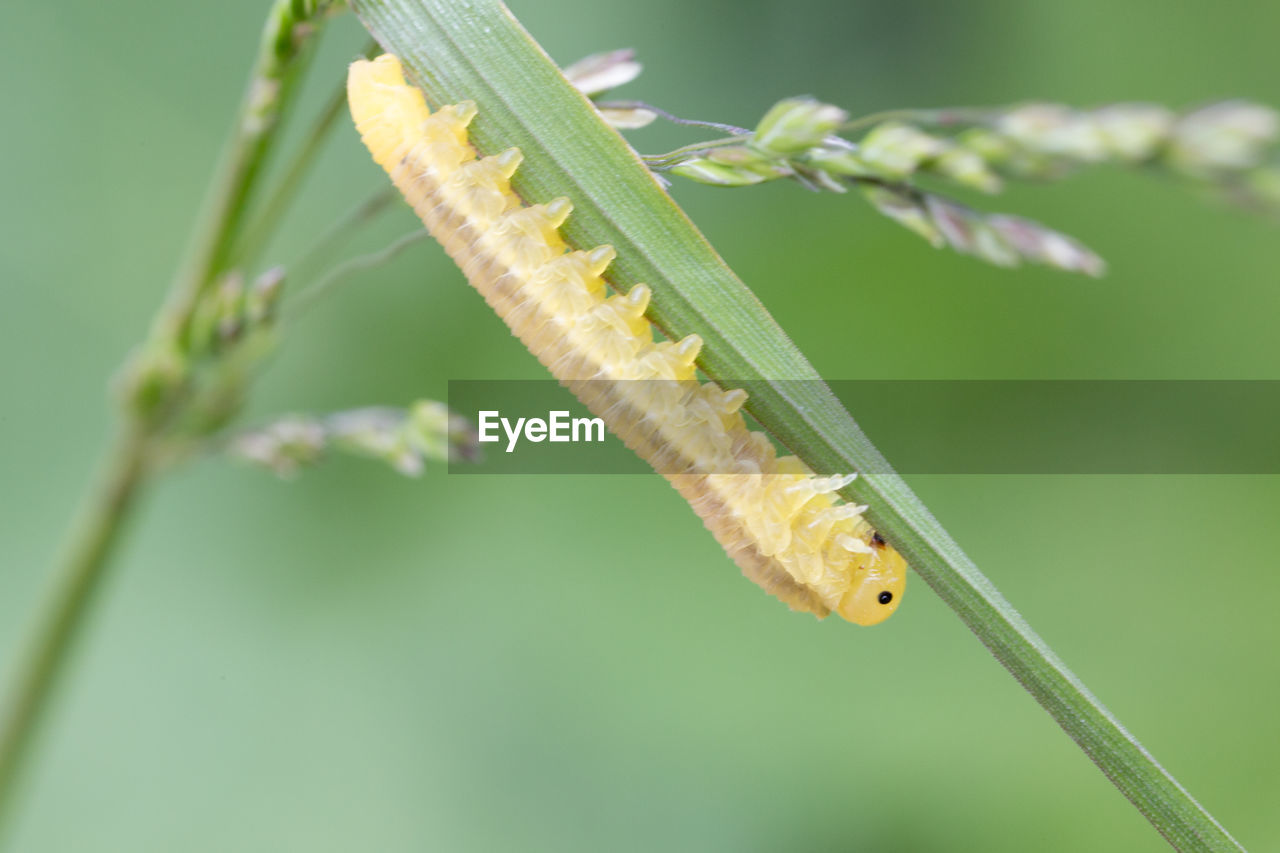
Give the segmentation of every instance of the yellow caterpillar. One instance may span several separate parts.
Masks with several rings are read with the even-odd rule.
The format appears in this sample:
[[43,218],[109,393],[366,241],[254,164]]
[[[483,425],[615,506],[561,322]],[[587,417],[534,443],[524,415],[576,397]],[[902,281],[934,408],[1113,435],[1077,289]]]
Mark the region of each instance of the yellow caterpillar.
[[886,619],[901,602],[907,564],[862,518],[863,507],[838,502],[836,494],[853,476],[817,476],[794,456],[778,457],[765,434],[750,431],[739,412],[747,393],[695,381],[695,360],[703,343],[695,334],[677,341],[654,342],[654,329],[644,316],[651,292],[644,284],[608,297],[602,275],[616,254],[611,246],[571,251],[557,230],[572,210],[567,198],[526,206],[508,185],[522,158],[518,148],[480,159],[468,141],[466,128],[476,112],[473,103],[446,106],[431,114],[420,90],[407,84],[397,57],[386,55],[350,66],[347,95],[356,127],[374,158],[478,291],[545,366],[629,446],[672,482],[747,576],[792,607],[824,617],[832,610],[856,624],[871,625]]

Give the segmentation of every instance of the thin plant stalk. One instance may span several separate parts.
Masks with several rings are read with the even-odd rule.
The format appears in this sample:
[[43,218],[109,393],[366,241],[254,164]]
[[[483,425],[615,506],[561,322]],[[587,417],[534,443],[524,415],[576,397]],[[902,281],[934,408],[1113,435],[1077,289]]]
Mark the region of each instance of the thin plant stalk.
[[290,300],[285,313],[285,320],[295,320],[338,285],[356,273],[376,267],[388,262],[412,246],[429,238],[430,234],[424,228],[404,235],[382,249],[352,258],[340,264],[308,286],[302,289]]
[[26,648],[22,650],[11,695],[0,722],[0,831],[5,827],[20,772],[30,752],[40,723],[46,716],[50,696],[103,577],[102,567],[106,565],[138,500],[146,476],[148,435],[135,423],[105,455],[107,467],[88,499],[62,558],[47,605],[39,614]]
[[[230,252],[230,265],[240,267],[253,266],[278,222],[282,221],[339,118],[346,115],[346,89],[344,76],[334,90],[307,132],[302,143],[284,169],[281,177],[258,212],[242,230],[243,236]],[[378,52],[377,44],[372,42],[362,53],[370,59]]]
[[[148,481],[148,458],[163,438],[165,426],[180,414],[187,399],[177,382],[174,393],[146,410],[126,405],[120,437],[104,453],[102,483],[88,495],[80,517],[69,536],[67,548],[52,572],[51,591],[15,669],[16,677],[5,700],[0,731],[0,840],[8,826],[21,770],[67,665],[76,635],[83,626],[115,546]],[[269,12],[248,87],[238,111],[224,161],[202,207],[189,259],[175,279],[168,298],[154,320],[151,337],[179,346],[201,298],[223,270],[267,158],[277,138],[283,113],[294,97],[316,34],[334,3],[329,0],[276,0]],[[149,348],[143,347],[128,372],[144,370]]]
[[393,187],[381,187],[342,215],[307,248],[292,265],[293,272],[307,272],[325,262],[344,242],[355,234],[359,228],[372,220],[398,198]]
[[261,173],[279,136],[278,132],[287,107],[295,100],[296,90],[311,57],[312,38],[333,6],[332,0],[276,0],[269,12],[251,79],[236,116],[226,156],[203,207],[203,224],[197,228],[197,237],[190,258],[172,289],[168,306],[158,315],[158,334],[180,340],[201,296],[225,269]]

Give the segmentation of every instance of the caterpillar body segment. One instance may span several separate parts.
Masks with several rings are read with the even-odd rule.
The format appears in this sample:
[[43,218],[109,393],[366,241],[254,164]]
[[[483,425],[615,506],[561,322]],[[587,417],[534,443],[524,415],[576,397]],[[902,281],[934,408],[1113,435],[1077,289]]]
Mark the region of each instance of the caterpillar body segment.
[[741,414],[746,392],[697,383],[695,362],[703,343],[697,335],[657,343],[645,314],[651,291],[642,283],[611,296],[602,276],[615,254],[610,246],[572,250],[558,232],[573,208],[565,197],[527,206],[509,187],[522,155],[515,148],[481,159],[468,142],[466,127],[476,112],[469,102],[430,112],[420,91],[405,82],[400,62],[392,55],[353,63],[347,84],[351,112],[363,141],[428,229],[463,270],[467,278],[535,356],[631,449],[668,478],[746,575],[793,608],[824,616],[831,611],[862,625],[879,623],[898,607],[905,584],[906,563],[864,520],[861,507],[839,502],[836,492],[852,478],[815,476],[797,457],[777,457],[766,435],[749,430]]

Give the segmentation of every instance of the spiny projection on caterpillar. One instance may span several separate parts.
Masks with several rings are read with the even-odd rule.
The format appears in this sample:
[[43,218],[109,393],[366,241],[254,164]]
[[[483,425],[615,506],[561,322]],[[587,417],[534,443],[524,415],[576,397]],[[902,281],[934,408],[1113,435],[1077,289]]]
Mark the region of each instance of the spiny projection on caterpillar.
[[509,184],[523,157],[518,147],[481,159],[468,141],[467,128],[477,109],[469,101],[430,112],[421,91],[406,83],[398,58],[385,55],[353,63],[348,74],[348,99],[357,130],[376,161],[477,290],[540,361],[629,447],[671,481],[746,576],[793,608],[823,617],[832,611],[862,626],[884,621],[899,605],[905,584],[906,562],[862,517],[865,507],[840,502],[837,494],[854,476],[817,476],[795,456],[778,457],[767,436],[749,429],[740,411],[747,393],[697,381],[695,362],[703,341],[695,334],[678,341],[655,341],[655,330],[645,317],[651,290],[642,284],[609,296],[603,275],[616,254],[611,246],[571,250],[558,231],[572,210],[566,197],[527,206]]

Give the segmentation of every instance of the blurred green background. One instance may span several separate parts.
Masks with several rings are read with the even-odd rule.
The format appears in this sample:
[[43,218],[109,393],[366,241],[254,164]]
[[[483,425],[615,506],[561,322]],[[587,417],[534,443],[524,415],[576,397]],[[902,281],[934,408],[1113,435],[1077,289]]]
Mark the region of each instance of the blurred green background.
[[[899,614],[875,630],[793,614],[742,578],[676,494],[658,477],[398,477],[376,464],[338,459],[291,482],[216,461],[192,466],[153,490],[126,540],[27,777],[13,850],[724,850],[1161,850],[1164,843],[917,577]],[[81,490],[112,424],[104,386],[164,294],[247,74],[265,4],[76,3],[7,3],[0,49],[3,192],[0,196],[0,646],[7,673]],[[1103,169],[1053,187],[1017,187],[991,205],[1036,217],[1084,240],[1112,263],[1101,282],[1039,270],[1003,271],[929,247],[852,198],[809,194],[790,184],[729,192],[681,183],[674,194],[823,374],[833,378],[1280,378],[1280,231],[1165,181]],[[912,485],[1002,591],[1158,758],[1251,850],[1280,848],[1279,479],[1262,477],[911,477]],[[1143,98],[1179,105],[1232,95],[1280,104],[1277,3],[1038,2],[540,2],[512,0],[514,11],[562,64],[599,49],[635,46],[648,69],[625,93],[698,117],[750,124],[778,97],[807,92],[855,111],[1052,98],[1080,104]],[[249,418],[441,397],[448,379],[543,376],[434,244],[424,244],[337,293],[296,328],[256,392]],[[270,254],[284,263],[383,179],[344,124]],[[299,118],[325,99],[365,37],[349,16],[327,33]],[[397,208],[352,244],[370,250],[413,228],[409,211]],[[650,152],[690,138],[664,129],[635,137]]]

